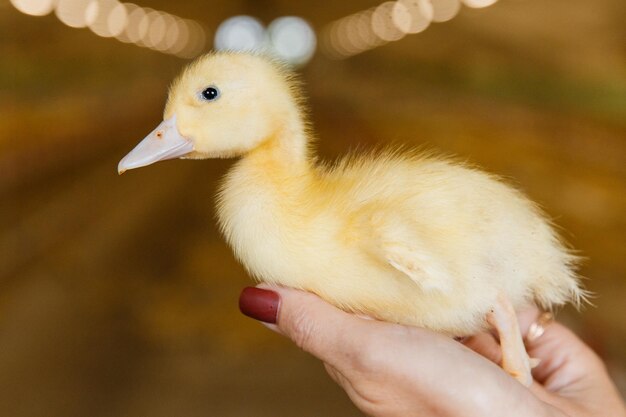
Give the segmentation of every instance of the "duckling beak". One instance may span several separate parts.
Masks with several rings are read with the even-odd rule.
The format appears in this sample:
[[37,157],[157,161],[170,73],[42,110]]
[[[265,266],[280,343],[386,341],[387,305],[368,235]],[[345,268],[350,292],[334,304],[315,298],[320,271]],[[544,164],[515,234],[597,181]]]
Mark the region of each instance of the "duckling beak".
[[120,175],[127,170],[146,166],[159,161],[176,158],[186,155],[193,151],[193,142],[179,133],[176,122],[176,114],[160,124],[147,136],[129,153],[118,163],[118,172]]

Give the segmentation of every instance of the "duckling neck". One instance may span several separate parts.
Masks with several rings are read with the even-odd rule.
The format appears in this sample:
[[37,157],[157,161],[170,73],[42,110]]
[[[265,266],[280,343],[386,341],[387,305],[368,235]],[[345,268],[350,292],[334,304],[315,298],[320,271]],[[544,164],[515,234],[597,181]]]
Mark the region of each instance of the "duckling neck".
[[300,169],[307,165],[309,161],[309,142],[307,134],[302,123],[298,120],[286,125],[270,137],[265,140],[260,146],[252,150],[242,158],[243,165],[250,164],[271,162],[277,168],[284,167],[282,168]]
[[285,272],[276,270],[279,266],[270,262],[278,254],[286,254],[298,239],[294,234],[306,234],[302,209],[307,206],[307,192],[314,180],[314,168],[307,152],[307,137],[303,130],[298,131],[285,131],[283,134],[269,140],[261,147],[248,154],[235,164],[226,176],[219,191],[217,203],[217,217],[221,231],[239,259],[253,275],[267,279],[281,275]]
[[312,167],[308,136],[300,117],[294,115],[291,122],[286,124],[259,146],[248,153],[233,168],[234,172],[261,179],[267,184],[273,183],[280,188],[285,188],[285,181],[296,178],[303,180],[313,172]]

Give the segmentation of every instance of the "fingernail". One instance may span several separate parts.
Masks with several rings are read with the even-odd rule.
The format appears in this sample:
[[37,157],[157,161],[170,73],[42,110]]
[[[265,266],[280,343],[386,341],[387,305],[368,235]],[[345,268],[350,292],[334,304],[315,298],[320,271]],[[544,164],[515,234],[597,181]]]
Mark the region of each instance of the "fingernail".
[[263,322],[272,324],[276,323],[280,299],[279,294],[274,291],[252,287],[246,287],[241,293],[239,300],[239,306],[240,310],[244,315]]

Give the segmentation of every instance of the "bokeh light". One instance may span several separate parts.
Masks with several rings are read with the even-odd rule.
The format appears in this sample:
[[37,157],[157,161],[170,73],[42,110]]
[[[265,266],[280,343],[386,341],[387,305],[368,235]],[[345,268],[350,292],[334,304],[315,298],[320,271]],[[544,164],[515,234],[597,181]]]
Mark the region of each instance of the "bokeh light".
[[382,41],[395,41],[400,39],[407,34],[397,28],[393,21],[393,11],[396,3],[391,1],[387,2],[383,3],[375,9],[371,19],[372,30]]
[[461,4],[459,0],[431,0],[433,8],[433,15],[432,22],[445,22],[450,20],[456,16],[461,8]]
[[185,58],[192,58],[202,52],[205,48],[207,35],[203,27],[197,22],[193,20],[184,19],[183,22],[187,28],[188,34],[187,40],[183,47],[176,55]]
[[142,8],[128,2],[125,6],[127,10],[128,16],[128,23],[124,32],[118,36],[122,37],[129,42],[138,44],[141,40],[147,31],[147,26],[142,34],[141,23],[146,15],[146,11]]
[[107,20],[107,25],[109,33],[113,36],[117,36],[124,32],[125,27],[127,26],[128,20],[128,14],[127,10],[123,4],[119,3],[110,11]]
[[497,2],[497,0],[463,0],[463,3],[467,6],[473,8],[482,8],[490,6]]
[[23,13],[30,15],[37,16],[43,16],[49,14],[53,9],[55,4],[55,0],[10,0],[11,4],[18,10]]
[[176,42],[178,38],[179,34],[178,24],[175,18],[171,14],[167,13],[162,13],[161,17],[164,25],[164,34],[160,41],[155,46],[156,50],[168,52],[170,49]]
[[140,46],[149,47],[149,41],[150,21],[153,16],[154,9],[147,7],[143,7],[142,10],[141,20],[139,22],[137,26],[137,31],[138,39],[135,43]]
[[353,20],[354,24],[353,29],[350,30],[356,37],[362,41],[363,49],[368,49],[376,46],[382,43],[373,31],[371,23],[374,9],[369,9],[356,14],[356,18]]
[[176,34],[172,44],[168,47],[168,52],[174,54],[178,54],[184,49],[188,42],[189,38],[189,29],[184,20],[177,17],[175,17],[175,23],[168,31]]
[[231,50],[238,51],[255,50],[262,47],[265,39],[265,31],[263,26],[260,21],[250,16],[242,15],[235,16],[224,21],[218,28],[216,32],[214,44],[217,50]]
[[277,18],[268,26],[268,33],[272,51],[280,58],[293,65],[301,65],[309,61],[315,51],[317,41],[315,33],[307,21],[301,18],[293,16]]
[[111,37],[119,33],[113,33],[109,24],[109,17],[118,6],[125,10],[117,0],[98,0],[97,5],[97,12],[95,18],[90,22],[88,24],[89,29],[97,35],[104,37]]
[[206,44],[206,31],[197,21],[185,19],[160,11],[130,3],[122,3],[117,0],[10,0],[12,5],[19,11],[29,15],[40,16],[48,14],[54,10],[57,17],[61,22],[70,27],[77,28],[89,27],[92,32],[103,37],[113,37],[124,43],[129,43],[185,58],[192,58],[202,52]]
[[158,46],[162,41],[165,37],[167,29],[165,20],[162,13],[156,10],[154,10],[147,15],[148,24],[148,28],[144,41],[147,46],[151,48],[158,49]]
[[321,37],[322,46],[326,53],[332,58],[340,59],[346,55],[344,48],[340,44],[337,38],[337,30],[339,25],[342,21],[337,21],[324,28]]
[[410,34],[416,34],[422,32],[429,27],[431,23],[445,22],[452,19],[459,13],[462,3],[473,8],[483,8],[494,4],[498,0],[397,0],[384,2],[375,8],[355,13],[336,20],[322,28],[322,47],[325,53],[332,58],[344,58],[358,54],[390,42],[399,40]]
[[387,41],[381,39],[373,30],[373,18],[376,8],[372,8],[345,17],[334,22],[322,30],[322,45],[326,53],[333,58],[345,58],[386,43]]
[[[357,15],[352,15],[337,23],[336,34],[338,36],[346,51],[351,54],[356,53],[366,46],[358,34],[356,26],[358,24],[357,19],[360,17]],[[366,24],[370,27],[371,18],[370,14],[370,19]]]
[[398,29],[405,33],[412,34],[418,33],[426,29],[432,20],[433,16],[433,7],[429,0],[399,0],[394,5],[392,13],[392,18],[395,25]]
[[58,0],[55,9],[55,13],[59,20],[70,27],[78,28],[82,28],[93,22],[95,15],[93,12],[95,7],[97,9],[97,1],[93,0]]

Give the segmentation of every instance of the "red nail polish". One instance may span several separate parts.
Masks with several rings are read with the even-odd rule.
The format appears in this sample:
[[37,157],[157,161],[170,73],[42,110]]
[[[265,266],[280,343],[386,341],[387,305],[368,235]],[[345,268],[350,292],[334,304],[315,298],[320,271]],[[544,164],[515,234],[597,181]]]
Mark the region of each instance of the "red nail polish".
[[266,323],[275,324],[277,320],[278,308],[279,308],[280,298],[279,294],[273,291],[269,290],[252,287],[246,287],[241,293],[239,300],[239,307],[241,312],[245,315],[252,318]]

